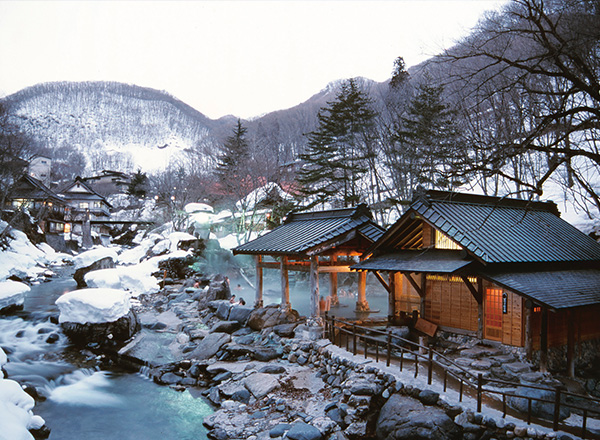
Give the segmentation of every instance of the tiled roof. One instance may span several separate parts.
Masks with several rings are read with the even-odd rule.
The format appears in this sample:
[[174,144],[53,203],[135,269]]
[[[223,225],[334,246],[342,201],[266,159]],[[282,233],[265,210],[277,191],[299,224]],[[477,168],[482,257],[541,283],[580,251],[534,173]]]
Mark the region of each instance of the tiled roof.
[[289,214],[284,224],[258,238],[233,249],[233,254],[264,254],[287,255],[304,255],[310,250],[318,246],[336,239],[342,239],[342,242],[350,240],[357,235],[361,236],[371,243],[377,240],[383,233],[383,229],[373,222],[370,211],[365,204],[352,208],[303,213],[293,213]]
[[554,204],[528,202],[511,199],[486,198],[477,196],[471,199],[467,197],[463,199],[439,198],[418,199],[411,205],[411,209],[432,225],[456,241],[473,255],[486,263],[576,262],[600,260],[600,244],[559,217]]
[[356,270],[370,270],[400,272],[435,273],[453,273],[472,263],[472,259],[465,260],[464,256],[461,251],[451,250],[426,249],[424,250],[406,250],[372,257],[350,267]]
[[50,199],[66,205],[66,200],[58,194],[53,191],[46,186],[39,180],[31,176],[24,174],[17,182],[12,189],[10,193],[10,199],[23,198],[39,200],[45,200]]
[[484,271],[482,275],[500,286],[519,293],[537,302],[554,309],[568,308],[592,305],[600,303],[600,270],[591,269],[548,271],[522,272],[514,271],[490,272]]

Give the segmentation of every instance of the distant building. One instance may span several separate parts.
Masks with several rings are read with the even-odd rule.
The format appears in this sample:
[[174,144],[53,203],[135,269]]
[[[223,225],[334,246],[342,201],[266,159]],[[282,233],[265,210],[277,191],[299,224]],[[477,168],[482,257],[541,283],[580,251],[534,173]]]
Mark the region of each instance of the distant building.
[[70,215],[68,219],[72,224],[72,234],[79,235],[84,235],[85,228],[90,226],[90,222],[95,222],[91,228],[91,233],[102,235],[108,234],[109,230],[108,226],[97,221],[110,220],[110,210],[112,207],[105,197],[97,192],[81,178],[77,177],[74,182],[63,188],[60,192],[62,196],[66,199],[70,209]]
[[132,178],[127,174],[119,171],[103,170],[99,175],[88,177],[81,179],[84,182],[97,193],[105,197],[113,194],[126,193]]
[[37,156],[30,161],[28,167],[28,174],[36,179],[40,181],[45,185],[50,187],[51,179],[51,171],[52,161],[50,158],[43,156]]
[[5,204],[4,211],[13,211],[21,210],[29,212],[36,220],[41,230],[45,233],[63,233],[65,228],[65,217],[69,212],[68,201],[63,197],[51,190],[39,180],[29,175],[25,174],[16,181],[7,195]]

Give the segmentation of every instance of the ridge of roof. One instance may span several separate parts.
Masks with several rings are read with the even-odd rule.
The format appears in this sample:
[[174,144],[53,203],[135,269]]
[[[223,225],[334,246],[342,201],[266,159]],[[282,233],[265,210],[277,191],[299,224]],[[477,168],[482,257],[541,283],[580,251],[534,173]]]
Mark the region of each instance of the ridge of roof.
[[353,207],[332,209],[330,210],[306,212],[291,211],[287,216],[283,224],[289,223],[293,221],[300,221],[324,219],[343,218],[358,218],[363,215],[367,216],[370,219],[372,219],[372,215],[366,204],[362,203]]
[[560,217],[560,213],[556,204],[551,201],[540,201],[526,200],[507,197],[490,196],[474,194],[435,190],[430,190],[418,193],[413,200],[412,204],[420,201],[428,206],[432,203],[459,203],[468,204],[521,209],[530,210],[538,210],[550,212]]

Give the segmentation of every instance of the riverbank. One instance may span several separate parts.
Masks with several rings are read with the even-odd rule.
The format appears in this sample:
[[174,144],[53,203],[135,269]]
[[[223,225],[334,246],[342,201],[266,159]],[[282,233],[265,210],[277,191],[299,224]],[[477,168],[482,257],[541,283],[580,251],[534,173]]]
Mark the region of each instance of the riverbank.
[[190,280],[165,286],[160,292],[149,297],[141,297],[138,311],[144,327],[140,335],[120,351],[120,359],[129,362],[136,360],[149,366],[143,370],[156,382],[180,390],[191,389],[205,396],[215,408],[215,413],[203,419],[210,438],[219,440],[287,438],[294,439],[412,439],[416,438],[465,439],[497,438],[570,439],[571,435],[537,425],[528,425],[520,419],[503,418],[500,412],[488,409],[477,415],[475,399],[466,397],[461,404],[455,390],[443,391],[441,384],[426,385],[426,380],[359,356],[354,356],[322,339],[313,340],[307,336],[316,334],[308,328],[305,320],[284,315],[278,317],[291,322],[269,321],[266,317],[279,313],[277,305],[257,310],[230,305],[223,276],[209,280]]

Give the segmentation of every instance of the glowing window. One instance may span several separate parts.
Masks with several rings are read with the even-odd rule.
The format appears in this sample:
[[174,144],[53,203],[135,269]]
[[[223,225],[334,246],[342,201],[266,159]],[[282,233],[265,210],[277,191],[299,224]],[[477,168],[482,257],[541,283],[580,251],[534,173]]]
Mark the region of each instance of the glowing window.
[[444,249],[459,250],[463,248],[459,245],[449,237],[447,235],[436,229],[435,232],[435,248],[440,249]]

